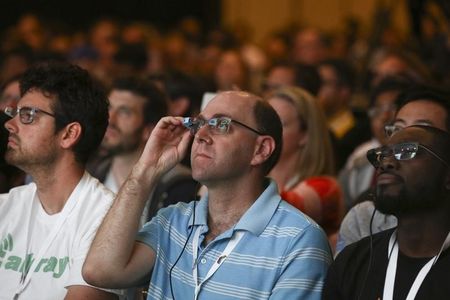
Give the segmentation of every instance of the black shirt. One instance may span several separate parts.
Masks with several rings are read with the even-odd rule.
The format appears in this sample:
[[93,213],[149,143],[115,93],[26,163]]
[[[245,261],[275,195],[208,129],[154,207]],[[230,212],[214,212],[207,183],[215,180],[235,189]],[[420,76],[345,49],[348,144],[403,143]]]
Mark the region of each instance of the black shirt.
[[[388,264],[388,250],[389,240],[394,230],[393,228],[376,234],[373,236],[372,256],[370,246],[370,238],[366,237],[358,242],[347,246],[338,256],[329,269],[323,292],[323,299],[336,299],[349,300],[353,299],[370,300],[382,299],[387,266]],[[417,293],[416,300],[439,300],[450,299],[450,250],[446,249],[441,254],[435,265],[431,269],[425,278]],[[405,261],[399,256],[395,288],[394,289],[394,299],[405,299],[414,280],[424,263],[428,261],[425,257],[422,262],[412,261]],[[371,255],[372,257],[372,262],[369,270],[369,263]],[[411,271],[406,271],[407,267]],[[405,277],[405,272],[408,273]],[[407,260],[411,258],[406,257]]]

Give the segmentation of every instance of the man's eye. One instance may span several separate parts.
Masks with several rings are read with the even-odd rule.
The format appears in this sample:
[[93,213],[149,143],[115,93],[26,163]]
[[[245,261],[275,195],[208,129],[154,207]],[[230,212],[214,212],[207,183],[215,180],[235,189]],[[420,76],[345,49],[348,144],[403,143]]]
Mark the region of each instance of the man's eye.
[[117,111],[118,114],[128,116],[132,114],[132,111],[130,109],[126,108],[119,108]]
[[218,128],[223,130],[228,128],[228,121],[226,120],[220,120],[217,125]]

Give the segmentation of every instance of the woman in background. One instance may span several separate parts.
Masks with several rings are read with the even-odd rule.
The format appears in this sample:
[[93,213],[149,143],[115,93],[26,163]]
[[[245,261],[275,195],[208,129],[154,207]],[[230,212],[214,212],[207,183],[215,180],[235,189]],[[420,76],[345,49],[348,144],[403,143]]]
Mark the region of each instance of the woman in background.
[[322,227],[329,237],[330,243],[334,249],[335,235],[338,230],[343,215],[344,203],[340,187],[334,176],[334,165],[332,148],[329,134],[323,113],[318,106],[315,98],[303,89],[296,87],[285,87],[275,92],[267,101],[279,114],[283,127],[283,144],[281,156],[276,166],[272,169],[270,176],[277,182],[282,198],[308,215]]

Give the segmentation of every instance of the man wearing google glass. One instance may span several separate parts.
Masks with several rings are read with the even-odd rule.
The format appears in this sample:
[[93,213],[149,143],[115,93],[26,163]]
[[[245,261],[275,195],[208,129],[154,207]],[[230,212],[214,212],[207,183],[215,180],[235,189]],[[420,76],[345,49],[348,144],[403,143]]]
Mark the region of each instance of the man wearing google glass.
[[[149,279],[148,274],[152,271],[147,299],[228,299],[232,298],[249,299],[320,299],[324,278],[331,259],[329,246],[325,235],[318,225],[280,198],[275,182],[265,177],[276,162],[281,150],[282,125],[276,111],[259,97],[243,92],[224,92],[217,95],[205,108],[197,118],[191,119],[172,117],[163,118],[154,128],[141,157],[121,189],[96,238],[83,269],[84,277],[88,282],[102,286],[130,286]],[[148,193],[159,177],[182,159],[191,138],[193,138],[191,161],[193,178],[208,188],[208,193],[199,202],[181,203],[161,210],[135,237],[138,227],[137,221]]]
[[370,150],[367,154],[368,159],[377,170],[377,177],[375,207],[382,213],[395,215],[398,221],[398,226],[365,238],[345,248],[338,256],[330,268],[324,290],[324,299],[450,299],[450,288],[447,275],[450,264],[450,183],[450,133],[430,126],[414,125],[393,133],[386,146]]

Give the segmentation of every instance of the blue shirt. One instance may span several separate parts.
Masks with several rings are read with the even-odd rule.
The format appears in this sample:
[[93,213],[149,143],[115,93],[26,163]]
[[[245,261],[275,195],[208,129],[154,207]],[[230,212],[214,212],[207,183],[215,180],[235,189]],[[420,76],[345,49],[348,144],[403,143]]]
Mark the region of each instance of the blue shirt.
[[[321,298],[322,288],[331,259],[331,253],[326,236],[317,224],[298,210],[280,198],[276,184],[272,181],[265,190],[241,218],[235,226],[219,235],[205,247],[202,243],[207,232],[208,196],[203,197],[198,203],[180,203],[160,210],[156,217],[144,226],[138,235],[137,240],[150,246],[156,253],[156,259],[148,292],[148,299],[171,299],[169,271],[179,256],[183,252],[172,273],[172,283],[175,299],[194,299],[195,283],[193,276],[194,261],[193,256],[193,243],[194,233],[200,226],[200,236],[198,245],[198,282],[203,281],[211,266],[218,260],[230,239],[238,231],[244,231],[243,237],[216,272],[201,286],[198,299],[317,299]],[[195,206],[195,218],[192,216]],[[182,250],[189,236],[189,241]]]

